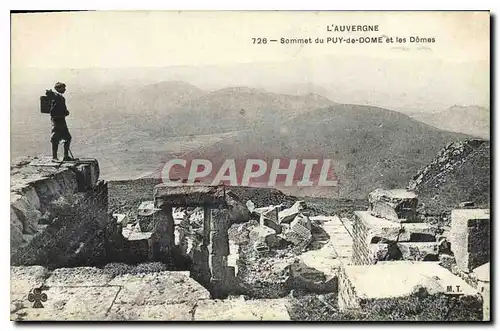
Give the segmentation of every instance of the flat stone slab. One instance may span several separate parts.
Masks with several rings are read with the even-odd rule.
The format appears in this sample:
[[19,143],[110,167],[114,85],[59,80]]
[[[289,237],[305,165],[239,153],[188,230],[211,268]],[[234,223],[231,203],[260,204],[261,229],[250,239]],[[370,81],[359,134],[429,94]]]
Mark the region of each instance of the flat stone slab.
[[234,320],[245,321],[257,320],[266,321],[289,321],[290,317],[285,306],[286,300],[282,299],[266,299],[264,300],[208,300],[199,302],[194,314],[194,321],[236,321]]
[[168,305],[143,305],[141,306],[129,304],[114,304],[111,308],[105,319],[109,321],[193,321],[193,314],[195,307],[195,303],[170,304]]
[[473,273],[478,280],[484,282],[490,282],[490,262],[487,263],[482,265],[478,267],[473,270]]
[[362,221],[368,228],[368,240],[367,244],[369,244],[372,238],[376,237],[390,241],[407,242],[412,241],[412,236],[419,236],[419,242],[423,242],[427,241],[430,242],[435,241],[435,237],[437,228],[426,223],[397,223],[386,219],[373,216],[367,211],[355,211],[354,213],[357,217],[356,222]]
[[[78,321],[123,320],[192,320],[194,308],[198,302],[211,299],[209,292],[197,282],[189,277],[189,272],[170,271],[142,274],[125,274],[114,277],[108,271],[91,267],[67,268],[57,269],[51,272],[40,266],[32,267],[11,267],[11,320]],[[47,296],[47,300],[42,303],[45,308],[34,308],[33,303],[28,300],[29,292],[42,285],[42,293]]]
[[38,287],[42,286],[45,281],[49,276],[49,271],[45,267],[39,266],[28,266],[26,267],[10,267],[10,288],[11,302],[18,301],[27,301],[28,296],[31,290]]
[[337,275],[338,269],[342,267],[342,261],[337,257],[339,257],[334,248],[331,244],[327,244],[318,250],[313,250],[305,252],[300,256],[302,262],[308,266],[322,272],[326,275],[332,277]]
[[26,158],[26,160],[22,160],[16,164],[11,165],[11,191],[16,190],[37,181],[46,179],[55,175],[66,171],[71,168],[76,170],[80,166],[90,167],[95,175],[94,181],[96,181],[99,176],[99,165],[97,160],[90,158],[80,159],[74,162],[52,162],[50,157],[44,156],[34,157]]
[[153,234],[153,232],[144,232],[138,231],[134,229],[125,228],[123,229],[122,230],[122,236],[129,241],[147,240],[151,238]]
[[33,308],[33,303],[26,300],[22,307],[18,307],[13,313],[11,310],[11,320],[38,321],[97,321],[104,320],[117,294],[121,288],[117,286],[112,287],[106,286],[86,286],[82,287],[52,287],[44,291],[47,296],[47,301],[42,303],[44,308]]
[[104,270],[93,267],[78,267],[76,268],[65,268],[55,269],[50,276],[45,282],[44,285],[51,287],[56,286],[102,286],[107,285],[110,280],[113,279],[113,275]]
[[[459,223],[469,221],[467,220],[476,219],[490,219],[490,210],[488,209],[454,209],[451,216],[452,222],[452,227],[454,222],[454,221]],[[462,224],[458,224],[456,225],[460,225]]]
[[151,305],[174,304],[189,302],[194,302],[198,300],[209,299],[210,295],[208,291],[194,280],[189,277],[189,271],[178,272],[166,271],[164,272],[134,275],[129,274],[118,276],[108,283],[110,285],[123,287],[116,299],[116,304]]
[[[341,258],[341,262],[344,264],[349,264],[352,257],[352,251],[353,239],[341,220],[338,216],[334,216],[327,219],[322,225],[323,228],[330,238],[328,245],[331,245],[336,254],[337,258]],[[329,264],[326,260],[325,264]]]
[[424,286],[430,294],[442,293],[449,294],[457,294],[474,295],[479,292],[464,281],[436,263],[432,262],[391,261],[392,262],[380,262],[375,265],[355,266],[345,266],[345,273],[349,281],[355,290],[357,297],[361,299],[375,299],[405,297],[412,294],[418,286]]
[[169,205],[175,207],[213,205],[211,206],[226,205],[226,189],[221,186],[189,185],[175,186],[171,186],[164,184],[155,185],[154,191],[155,203],[156,203],[155,207],[160,207],[163,205]]

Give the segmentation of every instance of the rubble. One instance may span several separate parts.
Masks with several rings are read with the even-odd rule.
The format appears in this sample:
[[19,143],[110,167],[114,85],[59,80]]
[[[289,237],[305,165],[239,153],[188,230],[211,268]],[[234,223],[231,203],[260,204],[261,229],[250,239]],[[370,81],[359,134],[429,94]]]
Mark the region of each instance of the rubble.
[[250,232],[249,236],[250,242],[254,245],[257,243],[264,243],[267,247],[272,248],[278,247],[280,243],[280,239],[277,236],[275,231],[268,227],[264,226],[258,226],[253,228]]
[[388,190],[377,189],[368,194],[369,206],[369,211],[372,216],[383,218],[393,221],[402,223],[405,222],[414,222],[417,220],[416,213],[418,202],[417,196],[412,192],[400,189]]
[[285,240],[289,241],[295,245],[305,248],[309,244],[312,239],[311,226],[311,222],[308,217],[300,214],[295,217],[295,218],[290,224],[290,226],[285,228],[284,235]]
[[296,261],[289,266],[289,271],[291,287],[295,290],[304,290],[310,293],[329,293],[337,291],[337,277],[335,276],[327,275],[321,271],[315,268],[313,268],[301,261]]
[[138,208],[138,215],[143,216],[148,216],[152,215],[155,211],[156,209],[154,206],[154,201],[145,201],[141,203]]
[[278,219],[280,224],[284,223],[288,223],[288,224],[292,222],[298,214],[306,208],[305,202],[303,201],[296,201],[291,207],[283,210],[278,213]]
[[117,224],[118,224],[123,227],[126,227],[129,222],[129,220],[128,215],[124,214],[121,214],[115,213],[111,215],[114,217],[115,217]]

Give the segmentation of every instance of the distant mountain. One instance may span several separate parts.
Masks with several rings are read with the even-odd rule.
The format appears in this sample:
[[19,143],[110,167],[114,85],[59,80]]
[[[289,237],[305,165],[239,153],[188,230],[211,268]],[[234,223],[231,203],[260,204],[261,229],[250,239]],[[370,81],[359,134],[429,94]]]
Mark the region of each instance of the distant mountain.
[[118,112],[122,114],[148,115],[163,114],[171,112],[178,108],[203,95],[205,92],[195,86],[184,82],[172,81],[167,81],[149,85],[133,87],[124,87],[118,86],[113,89],[106,89],[100,92],[86,93],[76,93],[70,101],[71,103],[84,111],[94,113],[103,113],[107,112],[112,113]]
[[270,92],[274,93],[294,95],[299,95],[316,94],[330,99],[331,91],[321,86],[308,82],[310,83],[295,83],[283,84],[271,86],[266,86],[265,89]]
[[316,109],[326,107],[333,104],[330,100],[321,96],[312,94],[297,96],[271,93],[264,90],[245,87],[228,87],[211,92],[183,103],[180,107],[178,112],[168,114],[166,118],[167,130],[173,134],[183,135],[188,134],[202,134],[251,129],[260,127],[279,128],[282,122]]
[[463,133],[486,139],[490,139],[490,109],[478,106],[458,106],[456,105],[442,111],[433,113],[420,113],[412,114],[412,117],[427,124],[443,130]]
[[448,143],[465,139],[466,135],[442,131],[412,119],[404,114],[375,107],[339,104],[309,112],[282,123],[279,129],[262,128],[258,130],[241,132],[236,136],[221,141],[211,146],[207,146],[189,154],[190,158],[207,158],[216,163],[227,158],[234,158],[241,161],[250,158],[257,158],[269,161],[276,158],[293,158],[298,159],[311,158],[332,159],[335,174],[339,180],[339,186],[327,193],[331,196],[350,197],[366,197],[367,193],[378,187],[391,188],[405,187],[409,179],[421,168],[432,161],[440,149]]
[[430,211],[440,211],[458,208],[460,203],[468,201],[473,202],[476,207],[489,208],[490,202],[491,175],[490,162],[490,142],[483,140],[467,140],[450,144],[444,147],[430,164],[421,169],[410,181],[408,188],[415,191],[426,209]]

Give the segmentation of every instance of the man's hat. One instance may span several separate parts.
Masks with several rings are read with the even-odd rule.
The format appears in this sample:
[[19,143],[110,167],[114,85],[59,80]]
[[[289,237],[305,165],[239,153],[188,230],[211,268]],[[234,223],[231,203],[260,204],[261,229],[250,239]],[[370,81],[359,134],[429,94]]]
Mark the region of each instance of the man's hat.
[[56,82],[54,86],[57,90],[57,88],[62,88],[66,87],[66,84],[65,84],[61,82]]

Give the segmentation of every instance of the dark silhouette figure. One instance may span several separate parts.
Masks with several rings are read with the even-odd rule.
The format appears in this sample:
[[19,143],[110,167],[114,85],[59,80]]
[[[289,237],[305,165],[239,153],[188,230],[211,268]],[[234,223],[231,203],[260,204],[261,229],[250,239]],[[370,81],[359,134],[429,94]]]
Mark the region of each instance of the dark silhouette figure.
[[46,95],[50,100],[50,112],[52,127],[50,140],[52,145],[52,157],[54,160],[58,160],[58,146],[60,141],[64,139],[64,156],[63,161],[73,161],[73,158],[69,156],[71,139],[72,139],[68,129],[65,117],[69,115],[69,112],[66,106],[66,101],[63,95],[66,90],[66,84],[59,82],[57,82],[54,87],[55,91],[49,90],[46,91]]

